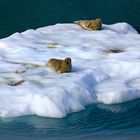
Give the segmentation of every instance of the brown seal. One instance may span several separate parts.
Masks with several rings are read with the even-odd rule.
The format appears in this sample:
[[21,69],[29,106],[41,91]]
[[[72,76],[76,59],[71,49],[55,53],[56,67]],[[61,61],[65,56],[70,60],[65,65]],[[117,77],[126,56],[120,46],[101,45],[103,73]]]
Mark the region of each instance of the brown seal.
[[74,21],[74,23],[79,25],[83,28],[90,31],[95,30],[101,30],[102,26],[102,20],[98,18],[94,20],[84,20]]
[[71,72],[72,66],[71,58],[68,57],[63,60],[59,59],[57,59],[53,58],[48,61],[47,66],[51,68],[57,72],[60,73]]

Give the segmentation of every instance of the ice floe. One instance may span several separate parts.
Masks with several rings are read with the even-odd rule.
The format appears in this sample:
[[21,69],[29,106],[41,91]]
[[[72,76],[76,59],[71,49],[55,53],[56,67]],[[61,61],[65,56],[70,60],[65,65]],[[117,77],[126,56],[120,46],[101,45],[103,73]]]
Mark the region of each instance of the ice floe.
[[[117,23],[112,25],[107,25],[103,24],[102,30],[98,31],[88,31],[75,24],[58,24],[40,28],[35,30],[31,29],[21,33],[16,33],[6,38],[0,40],[0,114],[1,117],[12,117],[35,114],[40,116],[61,118],[66,116],[69,113],[83,110],[87,105],[95,103],[116,104],[140,98],[140,36],[132,26],[126,23]],[[54,58],[63,59],[69,56],[72,60],[72,72],[59,74],[55,72],[46,66],[49,59]],[[17,82],[22,81],[21,84]]]

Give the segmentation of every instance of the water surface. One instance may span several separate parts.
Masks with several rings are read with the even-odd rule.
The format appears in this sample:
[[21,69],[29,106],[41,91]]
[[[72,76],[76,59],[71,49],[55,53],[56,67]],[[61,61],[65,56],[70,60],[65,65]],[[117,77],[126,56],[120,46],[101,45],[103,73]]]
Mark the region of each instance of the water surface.
[[139,140],[140,136],[140,111],[139,113],[140,107],[140,100],[137,100],[129,102],[123,104],[115,105],[110,105],[98,104],[87,107],[87,109],[83,111],[76,113],[69,114],[66,118],[59,119],[49,118],[34,116],[26,116],[14,118],[1,118],[0,121],[0,134],[1,140],[6,140],[10,139],[17,140],[63,140],[67,139],[70,140],[85,140],[83,139],[90,140],[106,140],[104,139],[111,140],[125,140],[123,139],[130,140]]
[[62,1],[56,0],[4,0],[0,1],[0,18],[1,16],[0,25],[0,38],[2,38],[10,35],[16,32],[21,32],[31,28],[36,29],[36,28],[54,24],[59,23],[64,23],[73,22],[74,20],[81,19],[93,19],[98,17],[102,18],[103,22],[107,24],[110,24],[118,22],[123,22],[123,21],[127,22],[132,25],[138,30],[140,30],[140,17],[139,19],[140,11],[140,1],[138,0],[111,0],[87,0],[89,1],[81,0],[60,0]]

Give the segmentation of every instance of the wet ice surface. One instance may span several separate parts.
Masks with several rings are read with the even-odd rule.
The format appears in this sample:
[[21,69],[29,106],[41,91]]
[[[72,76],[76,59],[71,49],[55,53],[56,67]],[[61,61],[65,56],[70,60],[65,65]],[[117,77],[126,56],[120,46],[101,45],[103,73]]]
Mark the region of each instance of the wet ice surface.
[[[58,24],[37,29],[38,30],[28,30],[22,33],[16,33],[7,38],[1,39],[0,42],[0,96],[1,100],[0,105],[0,117],[12,117],[35,114],[40,116],[53,117],[59,118],[64,117],[69,113],[79,111],[85,108],[87,105],[95,103],[114,104],[129,101],[140,98],[140,36],[135,29],[126,23],[118,23],[111,25],[103,25],[103,29],[100,31],[86,31],[79,26],[74,24]],[[69,56],[72,60],[72,73],[67,73],[59,74],[48,68],[46,66],[47,61],[51,58],[63,59]],[[18,83],[20,81],[25,81],[16,85],[12,83]],[[40,65],[40,67],[36,67],[35,65]]]

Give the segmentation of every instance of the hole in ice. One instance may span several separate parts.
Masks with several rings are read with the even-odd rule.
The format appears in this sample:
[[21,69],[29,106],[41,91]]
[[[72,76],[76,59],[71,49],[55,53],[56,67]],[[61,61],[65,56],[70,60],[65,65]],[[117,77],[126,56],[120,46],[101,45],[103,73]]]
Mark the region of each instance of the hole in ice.
[[120,53],[125,51],[121,49],[115,49],[117,48],[113,49],[115,48],[112,49],[104,50],[105,53]]
[[8,85],[12,86],[16,86],[20,85],[24,82],[26,81],[22,80],[19,80],[21,81],[7,83]]
[[20,73],[24,73],[30,69],[29,67],[22,67],[18,69],[17,69],[15,73],[20,74]]

